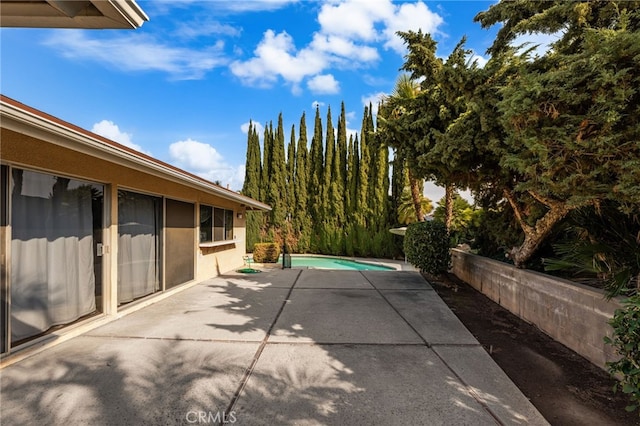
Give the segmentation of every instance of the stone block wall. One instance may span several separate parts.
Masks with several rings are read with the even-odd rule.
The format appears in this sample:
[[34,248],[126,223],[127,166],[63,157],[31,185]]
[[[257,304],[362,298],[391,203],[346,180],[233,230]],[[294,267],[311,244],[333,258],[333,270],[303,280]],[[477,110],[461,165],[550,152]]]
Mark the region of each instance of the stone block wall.
[[602,290],[559,278],[529,270],[516,268],[508,264],[454,249],[452,253],[452,273],[491,299],[522,319],[536,326],[555,340],[563,344],[601,368],[606,369],[605,362],[615,360],[616,356],[612,347],[604,343],[604,336],[611,336],[612,330],[608,322],[616,309],[621,307],[620,299],[606,300]]

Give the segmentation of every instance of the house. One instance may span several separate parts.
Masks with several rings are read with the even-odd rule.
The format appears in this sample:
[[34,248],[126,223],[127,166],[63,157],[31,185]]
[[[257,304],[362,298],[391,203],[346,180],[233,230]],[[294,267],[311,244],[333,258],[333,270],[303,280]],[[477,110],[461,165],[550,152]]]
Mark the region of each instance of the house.
[[60,326],[73,324],[75,332],[83,321],[95,323],[115,318],[128,309],[174,293],[178,287],[186,287],[243,265],[246,210],[269,211],[269,206],[224,188],[177,168],[13,100],[0,94],[0,191],[1,195],[0,228],[2,295],[1,350],[6,355],[49,339],[48,332],[55,330],[57,340],[66,330]]

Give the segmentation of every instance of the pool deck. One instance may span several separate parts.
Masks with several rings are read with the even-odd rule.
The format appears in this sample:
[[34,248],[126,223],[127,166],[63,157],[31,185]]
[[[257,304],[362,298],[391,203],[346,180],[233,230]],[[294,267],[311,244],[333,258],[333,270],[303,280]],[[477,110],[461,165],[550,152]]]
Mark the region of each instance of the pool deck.
[[46,424],[51,425],[119,425],[220,424],[225,419],[229,424],[250,425],[454,425],[544,425],[549,424],[490,357],[417,271],[335,271],[312,269],[266,269],[260,274],[243,275],[234,273],[211,279],[0,370],[0,425]]

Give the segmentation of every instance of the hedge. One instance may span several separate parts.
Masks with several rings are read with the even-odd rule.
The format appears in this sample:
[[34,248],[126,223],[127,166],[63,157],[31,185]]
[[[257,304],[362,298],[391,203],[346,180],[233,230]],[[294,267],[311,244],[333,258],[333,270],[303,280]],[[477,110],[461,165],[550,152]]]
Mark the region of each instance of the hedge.
[[279,259],[280,253],[280,248],[277,244],[273,243],[255,243],[253,251],[253,258],[254,262],[261,263],[277,263]]
[[438,221],[427,221],[409,224],[404,239],[404,248],[407,259],[410,263],[424,272],[434,275],[439,275],[448,271],[451,265],[450,244],[449,234],[444,224]]

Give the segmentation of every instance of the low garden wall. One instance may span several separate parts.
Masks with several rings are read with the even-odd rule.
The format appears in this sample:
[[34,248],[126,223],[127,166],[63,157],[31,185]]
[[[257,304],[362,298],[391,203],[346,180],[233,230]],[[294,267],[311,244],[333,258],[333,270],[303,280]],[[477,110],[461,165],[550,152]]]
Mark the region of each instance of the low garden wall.
[[620,299],[606,300],[602,290],[559,278],[524,269],[520,269],[508,264],[454,249],[452,253],[452,273],[491,299],[522,319],[535,325],[555,340],[565,345],[601,368],[605,369],[605,362],[615,360],[616,356],[612,347],[603,342],[604,335],[611,336],[612,330],[608,322],[616,309],[621,307]]

